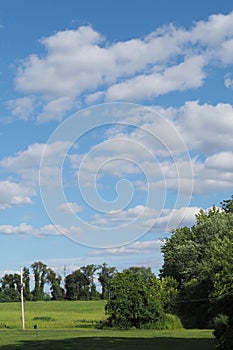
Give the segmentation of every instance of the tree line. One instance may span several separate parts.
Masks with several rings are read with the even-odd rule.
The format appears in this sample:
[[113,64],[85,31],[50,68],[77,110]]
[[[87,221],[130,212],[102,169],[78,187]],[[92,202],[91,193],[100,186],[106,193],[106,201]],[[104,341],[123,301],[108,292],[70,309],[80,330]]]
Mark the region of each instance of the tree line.
[[[67,275],[62,282],[62,277],[51,268],[42,262],[38,261],[33,263],[30,268],[26,267],[23,268],[23,275],[24,299],[32,301],[47,300],[89,300],[108,299],[110,294],[110,281],[118,270],[114,267],[110,267],[105,263],[98,265],[91,264],[80,268]],[[11,273],[3,276],[0,282],[0,302],[5,302],[20,301],[21,277],[18,273],[11,274]],[[101,287],[101,292],[98,291],[96,286],[97,280]],[[30,287],[34,284],[33,288]]]

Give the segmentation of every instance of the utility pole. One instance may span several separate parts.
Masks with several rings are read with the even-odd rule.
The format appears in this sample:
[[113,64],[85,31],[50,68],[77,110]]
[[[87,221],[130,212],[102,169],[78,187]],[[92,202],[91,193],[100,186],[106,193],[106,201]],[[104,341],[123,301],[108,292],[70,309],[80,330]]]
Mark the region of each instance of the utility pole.
[[24,309],[24,297],[23,288],[24,290],[23,285],[23,276],[22,265],[20,268],[21,285],[21,304],[22,320],[22,329],[25,330],[25,324]]

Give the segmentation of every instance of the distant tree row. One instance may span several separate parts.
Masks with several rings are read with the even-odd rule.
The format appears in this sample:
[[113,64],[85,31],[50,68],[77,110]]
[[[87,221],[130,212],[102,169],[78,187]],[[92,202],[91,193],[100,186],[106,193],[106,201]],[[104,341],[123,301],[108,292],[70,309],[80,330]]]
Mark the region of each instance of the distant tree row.
[[[25,300],[30,300],[34,301],[43,300],[61,300],[65,299],[72,300],[88,300],[105,299],[109,298],[110,292],[110,281],[117,271],[115,267],[110,267],[105,263],[101,265],[94,265],[92,264],[82,267],[67,275],[62,284],[62,277],[42,262],[38,261],[33,263],[31,266],[31,273],[28,267],[23,267],[23,276],[24,296]],[[2,277],[0,287],[0,302],[20,301],[21,280],[20,275],[16,273],[12,274],[6,274]],[[97,280],[101,288],[101,292],[98,291],[96,285]]]

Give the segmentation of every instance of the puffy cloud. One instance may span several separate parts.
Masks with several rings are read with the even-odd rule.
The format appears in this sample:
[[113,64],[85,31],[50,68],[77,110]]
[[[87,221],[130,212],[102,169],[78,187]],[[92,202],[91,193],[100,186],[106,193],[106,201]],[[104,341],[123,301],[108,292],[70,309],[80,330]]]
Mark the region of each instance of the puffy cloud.
[[20,235],[33,234],[34,230],[32,226],[25,223],[23,223],[18,226],[8,225],[1,225],[0,228],[0,234],[9,235],[14,235],[18,234]]
[[194,207],[187,207],[175,209],[167,209],[163,208],[160,212],[153,208],[145,207],[140,205],[130,208],[126,210],[122,210],[114,212],[110,212],[104,215],[96,214],[93,218],[93,224],[103,227],[111,225],[115,227],[129,224],[140,216],[141,217],[140,222],[135,229],[144,232],[144,228],[150,229],[151,232],[159,233],[160,232],[166,232],[177,227],[177,223],[180,227],[180,225],[192,226],[195,221],[195,216],[198,212],[200,208]]
[[51,225],[53,224],[46,225],[40,228],[36,228],[32,226],[25,223],[21,223],[21,224],[17,226],[9,225],[0,225],[0,234],[9,235],[34,236],[40,238],[42,238],[48,236],[55,236],[64,235],[64,234],[68,236],[70,233],[73,234],[77,234],[81,232],[79,228],[77,227],[72,227],[66,228],[59,225]]
[[65,156],[64,153],[67,147],[67,142],[63,141],[59,141],[52,144],[37,143],[29,145],[26,150],[17,152],[15,155],[4,158],[0,161],[0,166],[9,172],[17,174],[21,177],[26,185],[34,186],[38,185],[40,164],[42,155],[46,147],[46,163],[48,166],[43,173],[45,180],[45,171],[47,174],[46,178],[49,179],[51,174],[60,170],[56,168],[60,158]]
[[232,136],[233,132],[233,109],[232,105],[220,103],[214,106],[206,103],[201,105],[196,101],[190,101],[185,103],[185,105],[178,110],[178,116],[177,127],[184,139],[189,149],[192,150],[199,151],[205,154],[212,154],[216,152],[232,149],[233,147],[233,140]]
[[[93,192],[93,187],[97,185],[100,193],[110,185],[106,180],[109,175],[113,191],[118,190],[113,186],[113,182],[120,178],[127,178],[135,190],[148,191],[148,182],[153,191],[164,189],[177,193],[189,194],[194,184],[193,193],[205,193],[214,190],[230,189],[232,181],[232,155],[231,150],[233,146],[232,136],[233,132],[233,107],[229,104],[220,104],[215,105],[201,104],[197,101],[187,101],[184,106],[167,110],[157,106],[153,109],[173,121],[173,127],[167,122],[163,122],[163,118],[152,118],[152,114],[134,114],[134,119],[140,119],[140,127],[130,130],[119,128],[108,129],[104,137],[105,141],[96,146],[87,154],[80,154],[79,149],[73,149],[71,154],[65,155],[68,143],[63,140],[49,145],[41,144],[32,144],[28,148],[0,161],[0,166],[12,174],[11,176],[17,175],[21,181],[20,188],[23,195],[16,197],[8,196],[6,207],[16,204],[18,197],[18,203],[29,203],[38,183],[38,173],[42,153],[47,145],[46,160],[41,173],[42,184],[46,183],[52,186],[60,186],[58,175],[60,171],[61,160],[67,156],[70,160],[71,169],[74,173],[78,170],[79,180],[79,185],[92,196]],[[202,158],[184,159],[185,143],[190,152],[202,154]],[[164,153],[164,144],[168,149]],[[170,135],[181,135],[175,138]],[[18,178],[13,183],[19,183]],[[138,120],[133,120],[137,124]],[[185,142],[181,142],[182,137]]]
[[109,45],[107,43],[103,46],[103,39],[100,34],[89,27],[80,27],[76,30],[68,30],[56,33],[52,36],[42,39],[41,42],[45,47],[47,54],[43,57],[32,55],[27,58],[22,66],[19,67],[18,74],[16,78],[16,85],[18,89],[27,92],[33,92],[56,96],[71,95],[78,95],[82,92],[87,89],[95,88],[99,85],[114,81],[118,76],[133,74],[139,70],[154,62],[163,62],[176,52],[180,52],[181,48],[177,44],[183,40],[180,36],[180,31],[172,27],[168,27],[163,33],[161,31],[153,33],[143,39],[135,39],[124,42],[120,42]]
[[209,16],[207,21],[200,21],[196,22],[194,28],[190,32],[190,36],[193,42],[199,41],[206,45],[208,45],[211,47],[216,47],[216,45],[222,44],[226,40],[233,36],[233,28],[232,24],[233,18],[233,12],[226,15],[222,14],[215,14]]
[[29,97],[24,97],[20,98],[16,98],[15,100],[9,100],[7,103],[7,104],[13,115],[19,117],[19,119],[26,120],[27,120],[33,115],[34,109],[34,99],[33,99]]
[[194,161],[194,178],[195,176],[194,185],[194,193],[207,193],[211,191],[216,191],[230,190],[232,189],[233,173],[233,152],[220,152],[206,158],[204,162],[197,161],[199,160]]
[[14,206],[17,206],[26,204],[30,204],[32,203],[31,196],[35,195],[34,191],[17,183],[13,182],[9,180],[3,180],[5,181],[0,181],[0,210],[2,210],[10,208]]
[[[159,28],[142,39],[136,38],[121,42],[109,43],[96,31],[88,26],[82,26],[75,30],[67,30],[58,32],[40,41],[46,52],[42,55],[30,55],[19,66],[15,81],[17,89],[22,92],[33,94],[34,98],[42,98],[42,110],[38,114],[38,119],[42,122],[49,120],[61,120],[66,113],[80,98],[88,103],[93,103],[99,100],[137,100],[148,99],[177,90],[181,91],[200,87],[203,83],[206,76],[205,66],[218,60],[225,65],[232,64],[233,42],[233,12],[226,15],[221,14],[210,16],[207,20],[196,22],[190,29],[177,28],[171,25]],[[11,103],[14,113],[27,118],[31,109],[30,100],[20,100]],[[27,110],[23,115],[22,109]]]
[[60,210],[68,214],[73,215],[74,213],[78,213],[82,211],[83,211],[84,208],[76,203],[74,202],[67,202],[59,206],[59,210]]
[[166,69],[161,73],[156,73],[139,75],[131,79],[112,86],[107,90],[106,96],[107,100],[126,100],[131,101],[148,99],[174,91],[178,90],[182,91],[191,88],[196,88],[201,86],[205,76],[203,69],[205,62],[204,58],[201,56],[193,56],[195,57],[188,58],[183,62],[177,65],[175,65]]
[[0,181],[0,210],[4,210],[16,206],[20,206],[26,204],[32,204],[32,197],[35,197],[37,189],[39,185],[39,172],[41,157],[46,145],[47,147],[47,162],[48,166],[44,168],[41,174],[41,183],[48,183],[52,186],[60,185],[60,183],[55,183],[55,179],[57,179],[57,174],[61,171],[57,164],[59,157],[63,157],[67,144],[64,142],[57,142],[51,145],[39,144],[31,144],[26,150],[18,152],[15,155],[4,158],[0,161],[0,165],[4,170],[6,172],[12,176],[9,179]]
[[109,255],[107,256],[115,255],[142,254],[150,254],[154,253],[159,250],[160,250],[161,244],[162,244],[160,240],[152,240],[148,241],[137,241],[127,245],[115,248],[110,248],[103,250],[95,250],[90,253],[91,256],[96,256],[94,257]]
[[38,121],[41,122],[52,120],[56,120],[59,121],[63,119],[64,115],[67,111],[69,111],[73,104],[73,99],[69,97],[60,97],[58,98],[53,100],[46,104],[41,112],[38,116]]
[[233,152],[221,152],[216,154],[215,154],[206,159],[205,164],[206,167],[210,169],[214,169],[222,171],[231,172],[233,176]]

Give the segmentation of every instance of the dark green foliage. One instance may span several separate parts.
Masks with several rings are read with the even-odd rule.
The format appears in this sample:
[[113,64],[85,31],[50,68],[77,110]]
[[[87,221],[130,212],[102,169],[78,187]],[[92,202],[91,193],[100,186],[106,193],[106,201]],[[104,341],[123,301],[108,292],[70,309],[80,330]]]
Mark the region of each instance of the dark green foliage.
[[[233,228],[233,216],[231,212],[221,211],[215,207],[206,212],[201,210],[196,217],[196,224],[191,228],[183,227],[174,231],[171,238],[167,239],[162,249],[164,257],[164,264],[161,273],[162,277],[169,276],[175,278],[179,284],[179,299],[176,305],[176,311],[181,316],[183,324],[188,327],[196,327],[203,328],[211,325],[212,319],[216,312],[218,303],[212,301],[212,299],[220,296],[220,292],[214,293],[218,279],[225,285],[224,278],[229,280],[230,276],[233,272],[232,265],[225,263],[223,268],[222,260],[217,264],[216,252],[217,246],[221,246]],[[219,257],[224,255],[220,248]],[[229,240],[224,245],[230,246]]]
[[50,268],[48,269],[47,270],[47,280],[50,284],[51,287],[50,288],[51,292],[52,300],[63,300],[64,298],[64,289],[60,286],[61,280],[61,276],[57,276],[55,272]]
[[[196,224],[190,229],[186,227],[177,229],[173,233],[171,238],[166,240],[165,245],[161,248],[164,255],[164,264],[161,272],[161,276],[170,276],[176,279],[179,284],[179,297],[176,304],[176,311],[181,317],[184,325],[190,327],[204,327],[213,326],[213,317],[218,349],[222,350],[233,349],[233,311],[231,305],[233,305],[233,195],[230,199],[221,201],[222,210],[217,209],[215,206],[210,210],[206,212],[202,209],[196,217]],[[222,315],[215,317],[218,314]]]
[[89,296],[89,289],[88,285],[89,281],[88,282],[87,278],[80,269],[78,269],[69,275],[65,278],[66,298],[69,300],[88,300]]
[[68,275],[65,279],[66,297],[66,299],[71,300],[95,300],[100,298],[99,294],[96,289],[96,287],[94,281],[94,274],[97,269],[97,265],[86,265],[88,266],[84,266]]
[[32,270],[33,269],[35,285],[33,292],[32,291],[33,296],[33,300],[37,301],[38,300],[44,300],[45,295],[44,292],[44,288],[46,277],[47,270],[47,266],[41,262],[40,261],[38,262],[34,262],[31,266]]
[[104,300],[110,299],[110,283],[117,271],[115,267],[108,267],[106,263],[103,264],[103,265],[98,268],[100,268],[100,272],[98,272],[98,280],[100,283],[102,288],[101,299],[106,299]]
[[89,264],[91,265],[87,265],[80,268],[82,275],[83,273],[85,283],[84,288],[85,293],[84,294],[84,300],[94,300],[99,299],[99,294],[96,289],[96,286],[94,282],[94,275],[97,270],[98,270],[98,266],[93,264]]
[[213,321],[215,330],[214,331],[214,336],[217,338],[218,342],[221,342],[221,339],[224,334],[225,334],[226,330],[229,326],[229,318],[228,316],[223,314],[220,314],[216,316]]
[[25,267],[23,269],[23,276],[24,292],[24,296],[26,300],[31,300],[32,298],[32,296],[30,292],[30,273],[29,268]]
[[220,203],[222,206],[222,208],[224,211],[229,213],[229,212],[233,213],[233,194],[230,199],[224,200]]
[[228,316],[223,314],[220,314],[215,317],[214,322],[214,329],[215,327],[214,334],[215,338],[216,336],[216,341],[217,349],[220,350],[232,350],[233,346],[233,326],[232,321]]
[[1,285],[2,285],[1,289],[0,298],[0,302],[20,301],[20,276],[17,274],[6,274],[2,277],[1,281]]
[[156,278],[149,269],[141,268],[132,268],[119,273],[118,272],[111,282],[111,297],[106,306],[106,313],[109,315],[108,322],[111,327],[122,328],[124,329],[133,327],[142,328],[143,325],[156,322],[163,313],[162,305],[159,300],[158,283]]

